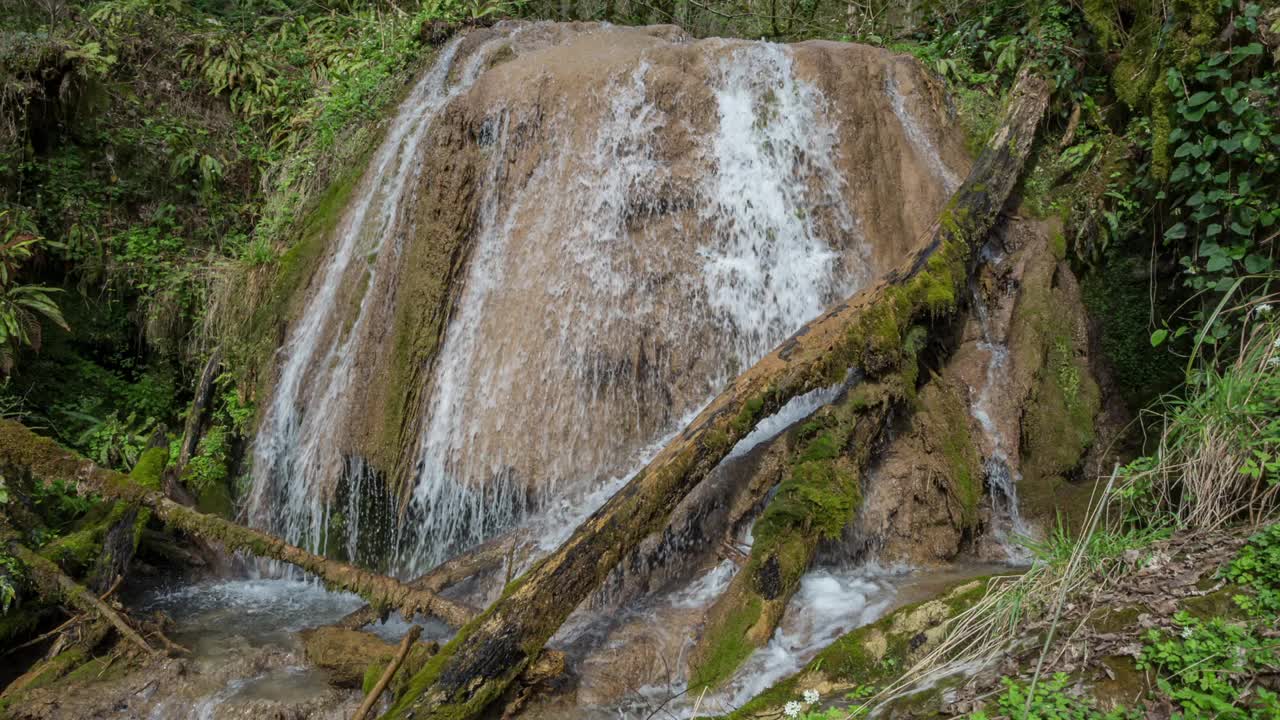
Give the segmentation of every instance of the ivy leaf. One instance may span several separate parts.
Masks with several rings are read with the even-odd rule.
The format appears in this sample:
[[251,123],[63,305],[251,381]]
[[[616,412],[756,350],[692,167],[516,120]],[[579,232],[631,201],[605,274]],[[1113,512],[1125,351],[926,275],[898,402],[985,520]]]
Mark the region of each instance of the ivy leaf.
[[1260,43],[1254,42],[1247,45],[1235,47],[1231,52],[1237,61],[1246,58],[1263,54],[1263,49]]
[[1244,149],[1250,153],[1255,152],[1261,147],[1261,141],[1259,137],[1253,133],[1249,133],[1244,136],[1241,142]]
[[1164,234],[1164,240],[1179,240],[1184,239],[1187,235],[1187,228],[1185,223],[1177,223],[1177,224],[1167,229]]
[[1205,104],[1214,97],[1214,93],[1210,91],[1199,91],[1190,97],[1187,102],[1189,107],[1197,107]]
[[1244,266],[1247,272],[1254,274],[1259,274],[1268,271],[1271,265],[1271,259],[1255,254],[1250,254],[1244,258]]
[[1169,333],[1167,329],[1158,329],[1151,334],[1150,341],[1152,347],[1158,347],[1165,342]]
[[1210,258],[1206,265],[1206,272],[1218,272],[1230,266],[1232,261],[1224,254],[1218,254]]

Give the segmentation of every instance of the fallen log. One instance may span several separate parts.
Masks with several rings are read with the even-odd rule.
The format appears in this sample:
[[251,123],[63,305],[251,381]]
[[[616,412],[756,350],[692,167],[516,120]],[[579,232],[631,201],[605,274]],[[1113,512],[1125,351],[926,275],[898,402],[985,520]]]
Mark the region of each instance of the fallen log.
[[[477,574],[487,572],[501,566],[507,560],[518,539],[504,535],[485,542],[461,554],[442,563],[427,573],[409,582],[408,587],[437,594],[453,585]],[[382,618],[384,613],[367,604],[343,617],[335,625],[343,629],[357,630]],[[473,616],[478,613],[474,609],[468,608]]]
[[913,327],[948,319],[958,310],[981,246],[1017,182],[1051,92],[1046,81],[1024,70],[1012,90],[1002,123],[939,218],[922,248],[882,281],[815,319],[737,379],[623,488],[577,528],[561,547],[511,583],[498,601],[465,627],[414,679],[410,689],[388,715],[394,718],[467,718],[476,716],[507,689],[574,609],[583,601],[641,541],[664,527],[671,512],[761,419],[778,410],[792,397],[839,382],[854,367],[864,383],[904,382],[903,372],[915,365],[913,344],[906,341]]
[[124,618],[90,590],[67,576],[55,563],[33,551],[10,537],[6,542],[8,552],[30,570],[30,577],[43,597],[53,600],[62,600],[83,613],[96,616],[107,622],[126,640],[149,656],[159,655]]
[[204,514],[175,502],[164,495],[158,478],[147,486],[119,473],[105,469],[59,446],[55,441],[38,435],[19,423],[0,419],[0,466],[31,474],[34,479],[44,482],[59,480],[73,482],[82,493],[94,493],[150,508],[160,521],[208,541],[220,543],[230,551],[242,550],[258,557],[270,558],[294,565],[320,578],[332,588],[349,591],[364,597],[374,606],[396,608],[406,617],[422,614],[436,617],[454,627],[462,626],[474,616],[471,609],[424,590],[413,589],[393,578],[377,574],[352,565],[318,556],[262,531],[241,526],[216,516]]

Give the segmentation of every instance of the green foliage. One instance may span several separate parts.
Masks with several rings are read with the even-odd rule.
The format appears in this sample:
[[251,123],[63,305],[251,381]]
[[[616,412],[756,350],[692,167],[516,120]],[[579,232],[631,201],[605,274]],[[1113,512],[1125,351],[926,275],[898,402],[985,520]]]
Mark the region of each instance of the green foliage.
[[1143,260],[1123,256],[1113,251],[1082,280],[1082,296],[1091,316],[1098,324],[1100,349],[1109,363],[1115,383],[1129,408],[1142,408],[1158,398],[1163,389],[1174,387],[1183,379],[1182,364],[1167,346],[1153,349],[1149,341],[1152,314],[1150,294]]
[[0,374],[7,374],[13,369],[18,353],[23,347],[40,348],[42,336],[40,316],[65,329],[68,327],[59,309],[50,296],[59,290],[38,285],[19,284],[18,277],[25,264],[31,260],[42,241],[39,237],[27,231],[6,211],[0,210]]
[[1234,363],[1221,367],[1209,364],[1193,375],[1192,393],[1165,396],[1156,410],[1163,427],[1157,452],[1136,459],[1123,468],[1120,498],[1126,502],[1132,520],[1154,527],[1169,521],[1199,527],[1212,527],[1223,522],[1271,512],[1280,489],[1280,372],[1280,322],[1269,314],[1252,313],[1256,319],[1245,328],[1246,338]]
[[1241,315],[1217,311],[1226,296],[1237,304],[1266,293],[1274,282],[1275,250],[1273,239],[1280,211],[1275,202],[1280,190],[1280,72],[1262,43],[1261,6],[1245,2],[1237,13],[1227,4],[1216,4],[1200,21],[1216,23],[1214,36],[1225,39],[1197,46],[1198,51],[1164,67],[1155,92],[1168,94],[1167,115],[1162,107],[1135,122],[1127,135],[1142,159],[1132,179],[1115,187],[1120,215],[1115,222],[1118,232],[1160,237],[1158,254],[1180,266],[1178,282],[1189,301],[1150,337],[1154,346],[1180,339],[1197,347],[1229,342],[1240,327]]
[[21,564],[13,557],[0,550],[0,615],[7,614],[17,597],[17,590],[23,576]]
[[1253,595],[1237,595],[1234,601],[1251,616],[1280,615],[1280,522],[1271,525],[1252,537],[1224,573],[1225,578],[1232,583],[1252,590]]
[[1268,637],[1251,625],[1232,623],[1217,617],[1204,621],[1182,611],[1174,618],[1181,630],[1173,635],[1154,630],[1147,631],[1147,644],[1138,658],[1138,669],[1151,669],[1158,673],[1157,685],[1160,691],[1180,706],[1186,719],[1217,718],[1222,720],[1274,718],[1280,715],[1280,702],[1276,695],[1256,685],[1257,678],[1273,671],[1280,663],[1280,642]]
[[79,495],[74,485],[59,479],[49,483],[35,483],[31,489],[30,500],[32,507],[50,530],[55,534],[70,528],[74,522],[94,507],[94,500]]
[[1057,523],[1042,541],[1027,541],[1027,546],[1037,560],[1051,567],[1064,567],[1083,546],[1082,560],[1091,571],[1105,572],[1113,562],[1119,559],[1129,550],[1141,550],[1160,540],[1168,538],[1172,533],[1172,527],[1146,526],[1131,528],[1120,528],[1100,527],[1086,537],[1080,538],[1067,528],[1059,516]]
[[[1145,715],[1134,711],[1118,709],[1107,712],[1100,711],[1090,698],[1083,698],[1066,692],[1072,680],[1065,674],[1059,673],[1033,684],[1017,682],[1008,678],[1001,678],[1006,690],[995,699],[1001,716],[1012,720],[1137,720]],[[976,712],[969,716],[971,720],[987,720],[988,716],[985,712]]]

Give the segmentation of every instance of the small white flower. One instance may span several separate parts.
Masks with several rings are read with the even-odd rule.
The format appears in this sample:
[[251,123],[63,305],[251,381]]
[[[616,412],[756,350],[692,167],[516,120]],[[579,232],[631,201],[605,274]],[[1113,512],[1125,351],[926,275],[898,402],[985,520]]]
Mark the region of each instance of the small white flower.
[[1269,314],[1272,310],[1272,305],[1269,303],[1263,303],[1256,306],[1255,311],[1257,314],[1262,315]]
[[818,690],[810,689],[803,692],[803,699],[805,703],[811,705],[817,703],[820,697]]
[[1273,343],[1273,347],[1280,349],[1280,337],[1279,335]]
[[1269,358],[1267,363],[1268,367],[1276,367],[1280,366],[1280,356],[1273,356]]
[[1184,626],[1181,631],[1181,637],[1185,639],[1189,639],[1193,634],[1193,628],[1189,626]]
[[785,704],[783,711],[784,715],[789,718],[798,718],[802,709],[802,705],[798,702],[794,701],[790,701]]

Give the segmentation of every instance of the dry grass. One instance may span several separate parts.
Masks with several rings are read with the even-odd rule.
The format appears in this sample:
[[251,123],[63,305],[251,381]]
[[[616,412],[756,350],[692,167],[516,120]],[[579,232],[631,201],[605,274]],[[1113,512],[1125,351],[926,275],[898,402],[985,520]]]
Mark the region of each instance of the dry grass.
[[1163,519],[1189,529],[1212,530],[1243,521],[1256,526],[1274,514],[1280,494],[1280,323],[1273,319],[1272,311],[1251,314],[1259,318],[1247,331],[1237,358],[1222,370],[1210,369],[1201,373],[1199,387],[1186,398],[1168,398],[1161,407],[1163,425],[1156,453],[1128,466],[1120,492],[1143,520]]
[[1118,473],[1114,473],[1094,500],[1085,531],[1079,538],[1055,553],[1054,559],[1040,558],[1024,575],[992,577],[985,595],[979,602],[946,622],[943,641],[888,685],[851,712],[850,717],[882,708],[896,699],[919,692],[950,676],[968,674],[992,664],[1012,651],[1023,648],[1036,637],[1029,629],[1045,630],[1044,643],[1036,673],[1038,677],[1047,651],[1058,631],[1058,621],[1067,599],[1100,593],[1114,576],[1111,572],[1098,572],[1099,564],[1089,557],[1096,547],[1089,539],[1105,524]]

